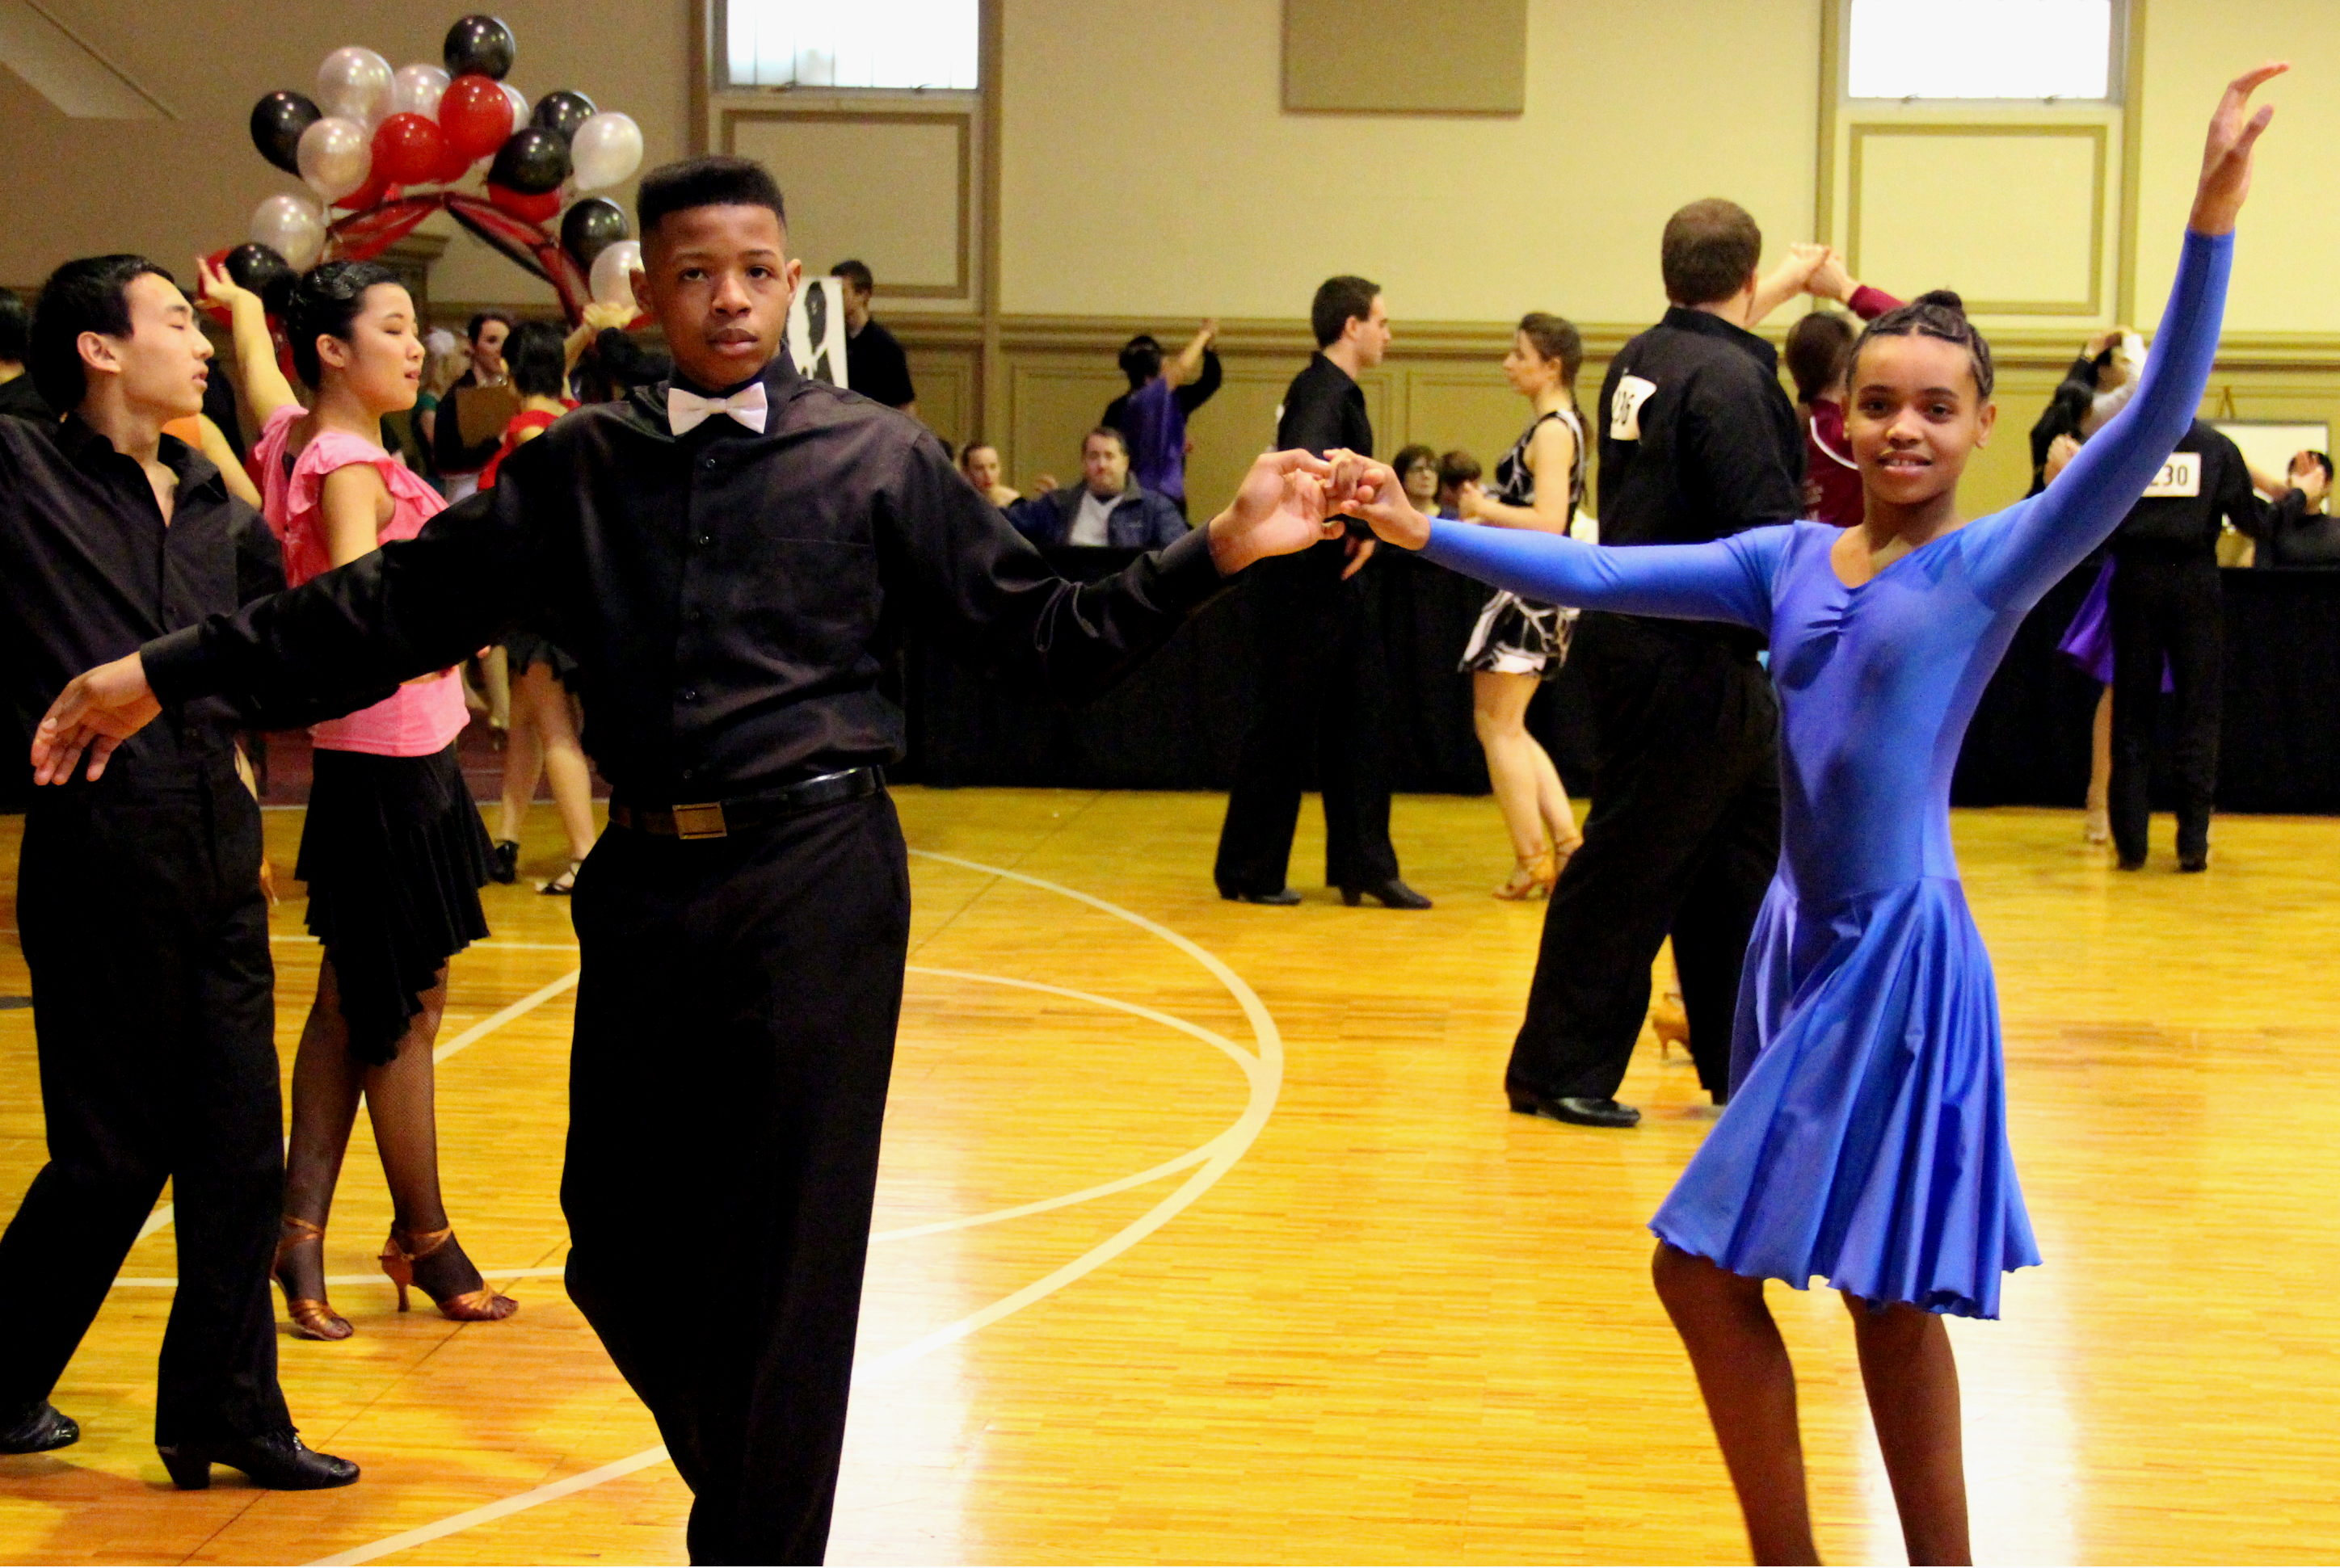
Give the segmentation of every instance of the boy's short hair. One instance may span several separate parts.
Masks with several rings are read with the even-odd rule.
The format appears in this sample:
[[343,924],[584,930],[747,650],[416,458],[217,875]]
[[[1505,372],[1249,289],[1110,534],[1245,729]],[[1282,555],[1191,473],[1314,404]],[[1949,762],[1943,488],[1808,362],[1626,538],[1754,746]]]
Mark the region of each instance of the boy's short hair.
[[781,190],[763,165],[754,160],[722,154],[709,154],[659,165],[642,177],[637,194],[638,232],[646,242],[664,218],[679,212],[710,206],[760,206],[770,210],[785,229],[787,220]]
[[1751,215],[1735,202],[1716,197],[1691,202],[1678,211],[1666,223],[1661,241],[1661,271],[1668,298],[1674,304],[1693,307],[1728,300],[1739,293],[1760,263],[1762,234]]
[[126,290],[138,277],[151,273],[170,280],[170,273],[141,255],[119,253],[68,261],[55,270],[45,282],[30,321],[25,364],[35,387],[51,409],[62,413],[80,407],[88,389],[77,340],[84,331],[125,339],[133,331]]

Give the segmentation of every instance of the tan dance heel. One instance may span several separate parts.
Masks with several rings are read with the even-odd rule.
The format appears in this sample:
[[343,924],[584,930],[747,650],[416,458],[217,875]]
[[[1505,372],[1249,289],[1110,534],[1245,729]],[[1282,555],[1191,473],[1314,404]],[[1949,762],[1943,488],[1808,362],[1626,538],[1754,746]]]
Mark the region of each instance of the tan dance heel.
[[282,1224],[296,1232],[289,1238],[280,1235],[272,1272],[286,1300],[287,1310],[297,1337],[335,1343],[353,1336],[353,1326],[333,1310],[326,1299],[300,1297],[293,1294],[295,1288],[286,1269],[286,1252],[290,1247],[312,1241],[319,1245],[322,1261],[322,1227],[287,1214],[282,1218]]
[[1547,896],[1556,883],[1562,858],[1553,847],[1548,845],[1528,856],[1519,857],[1514,872],[1506,883],[1493,891],[1492,896],[1509,902],[1517,902]]
[[1688,1052],[1690,1044],[1690,1032],[1685,1005],[1679,987],[1668,987],[1653,1003],[1649,1015],[1650,1025],[1660,1043],[1661,1059],[1667,1054],[1669,1046],[1679,1046]]
[[[404,1232],[393,1225],[380,1258],[382,1269],[397,1288],[399,1311],[409,1311],[409,1289],[415,1285],[414,1264],[435,1256],[453,1241],[452,1226],[431,1232]],[[519,1304],[483,1284],[479,1288],[442,1297],[421,1286],[425,1294],[431,1296],[442,1316],[454,1321],[499,1321],[517,1312]]]

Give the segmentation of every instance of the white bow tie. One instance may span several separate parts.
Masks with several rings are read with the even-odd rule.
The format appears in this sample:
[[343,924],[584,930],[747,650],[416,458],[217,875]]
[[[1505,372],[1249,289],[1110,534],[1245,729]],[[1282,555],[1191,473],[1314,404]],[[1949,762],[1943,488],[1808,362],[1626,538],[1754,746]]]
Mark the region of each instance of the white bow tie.
[[667,408],[671,433],[679,438],[716,414],[727,415],[747,429],[759,434],[765,431],[768,404],[765,387],[760,380],[724,399],[705,398],[679,387],[670,386],[667,395]]

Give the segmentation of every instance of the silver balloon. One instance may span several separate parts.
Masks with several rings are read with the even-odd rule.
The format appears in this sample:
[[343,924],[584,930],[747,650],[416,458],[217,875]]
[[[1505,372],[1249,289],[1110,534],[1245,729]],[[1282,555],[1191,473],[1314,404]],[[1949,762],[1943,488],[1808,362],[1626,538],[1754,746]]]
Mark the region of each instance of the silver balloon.
[[638,242],[629,240],[611,242],[597,256],[590,270],[590,287],[593,301],[611,305],[634,305],[636,301],[630,274],[641,267],[641,247]]
[[602,112],[587,118],[575,133],[570,148],[573,178],[579,192],[590,192],[620,184],[635,174],[643,158],[643,139],[637,123],[622,113]]
[[253,212],[248,237],[253,242],[275,250],[296,272],[313,267],[322,253],[327,229],[322,213],[314,204],[293,193],[277,193],[263,200]]
[[363,47],[345,46],[330,54],[318,70],[316,101],[325,115],[351,119],[368,130],[392,112],[394,77],[392,69],[382,55]]
[[368,132],[359,121],[340,115],[327,115],[306,128],[298,143],[296,158],[302,178],[327,203],[362,189],[371,173],[372,152]]
[[450,83],[449,74],[440,66],[418,63],[401,67],[393,75],[392,113],[413,113],[436,121],[441,101]]
[[510,82],[505,81],[499,84],[512,106],[511,130],[515,133],[530,126],[532,108],[531,101]]

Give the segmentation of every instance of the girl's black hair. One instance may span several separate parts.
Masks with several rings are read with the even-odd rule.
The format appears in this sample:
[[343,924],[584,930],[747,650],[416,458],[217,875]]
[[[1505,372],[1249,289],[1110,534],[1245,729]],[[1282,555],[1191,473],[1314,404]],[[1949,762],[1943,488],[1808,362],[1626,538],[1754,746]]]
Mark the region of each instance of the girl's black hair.
[[1996,384],[1993,362],[1988,343],[1966,316],[1961,298],[1952,291],[1938,290],[1922,294],[1915,301],[1871,320],[1853,346],[1853,362],[1873,337],[1922,335],[1963,347],[1968,350],[1979,399],[1988,401]]
[[317,345],[318,337],[330,335],[347,343],[369,288],[383,284],[401,284],[403,281],[392,269],[373,261],[328,261],[308,271],[295,282],[283,312],[285,329],[296,373],[312,390],[320,385],[322,365]]
[[501,352],[514,389],[523,395],[560,399],[567,391],[566,335],[561,327],[553,321],[530,320],[513,327]]

